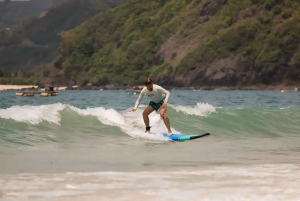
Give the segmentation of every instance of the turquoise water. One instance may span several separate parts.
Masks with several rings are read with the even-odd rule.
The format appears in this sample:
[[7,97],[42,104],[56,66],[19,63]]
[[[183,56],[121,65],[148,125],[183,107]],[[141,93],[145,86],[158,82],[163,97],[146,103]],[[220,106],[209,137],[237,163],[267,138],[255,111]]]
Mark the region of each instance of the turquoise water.
[[[92,136],[101,136],[115,140],[115,136],[130,142],[135,134],[141,138],[144,127],[141,112],[149,100],[143,99],[141,105],[136,113],[129,113],[128,110],[133,107],[138,95],[134,94],[128,94],[122,90],[114,90],[112,91],[61,91],[59,96],[43,98],[38,95],[34,97],[16,97],[14,92],[0,92],[1,107],[0,112],[1,135],[0,142],[3,147],[10,146],[21,148],[23,146],[51,146],[51,143],[60,143],[58,139],[62,138],[62,133],[84,135],[88,139],[94,140]],[[215,137],[224,138],[244,138],[265,137],[269,138],[280,137],[297,137],[300,132],[299,122],[300,114],[300,93],[281,93],[275,91],[197,91],[173,90],[170,99],[168,113],[173,131],[177,133],[198,134],[209,132]],[[158,114],[152,113],[150,122],[156,132],[165,132],[166,130]],[[64,138],[65,141],[76,142],[76,137]]]
[[[59,91],[59,97],[16,97],[14,91],[0,91],[0,174],[4,175],[3,180],[0,179],[0,190],[2,184],[5,191],[16,193],[15,189],[6,183],[10,180],[14,185],[20,182],[16,177],[25,178],[24,173],[33,175],[26,177],[29,182],[39,174],[40,181],[49,179],[48,188],[56,188],[55,181],[49,178],[61,177],[65,186],[70,184],[69,172],[85,172],[89,175],[93,175],[98,172],[99,181],[90,180],[78,173],[71,176],[78,186],[96,182],[100,191],[107,188],[97,183],[103,180],[110,182],[116,178],[130,173],[136,175],[138,179],[144,178],[152,182],[151,190],[155,192],[157,180],[156,176],[150,177],[145,171],[160,175],[162,171],[166,171],[170,178],[175,178],[174,183],[169,184],[167,179],[158,184],[168,188],[174,188],[175,183],[181,187],[183,181],[195,184],[200,181],[210,185],[213,180],[216,186],[220,187],[225,197],[231,195],[236,189],[228,189],[229,184],[241,189],[241,193],[230,200],[239,200],[250,195],[256,195],[259,186],[270,185],[275,180],[283,186],[275,186],[273,190],[261,192],[257,195],[266,195],[261,199],[268,198],[269,194],[280,195],[281,190],[289,186],[290,192],[294,192],[295,183],[299,182],[300,178],[296,176],[299,172],[300,132],[300,93],[292,92],[281,93],[277,91],[206,91],[172,90],[167,113],[170,119],[173,133],[195,134],[210,133],[210,136],[191,141],[179,142],[172,142],[161,136],[166,129],[159,115],[155,113],[150,114],[150,122],[154,135],[145,135],[142,114],[143,109],[149,101],[144,98],[137,112],[128,112],[134,105],[139,94],[128,94],[122,90],[102,91]],[[31,192],[31,196],[39,196],[55,200],[62,197],[47,194],[37,195],[39,190],[38,183],[32,183],[38,190]],[[241,173],[239,182],[228,184],[219,178],[223,177],[229,180],[237,179],[236,171]],[[257,188],[245,190],[239,185],[244,185],[250,182],[256,182]],[[139,194],[133,190],[140,185],[138,181],[124,196]],[[281,178],[279,173],[284,170],[294,173],[295,177],[288,175]],[[114,194],[106,193],[104,197],[111,200],[120,200]],[[98,195],[97,193],[87,193],[96,186],[88,188],[83,187],[83,194]],[[201,174],[207,173],[198,180],[192,179],[185,174],[193,176]],[[268,176],[271,171],[274,177],[266,184],[264,178]],[[27,195],[28,191],[18,190],[22,198]],[[290,193],[292,200],[300,197],[296,194]],[[108,172],[114,172],[115,177],[107,177]],[[176,179],[175,175],[181,175],[184,180]],[[205,198],[215,198],[213,192]],[[166,200],[176,200],[165,195]],[[131,179],[126,177],[124,185]],[[280,197],[285,201],[291,197]],[[289,183],[285,183],[282,179],[288,179]],[[74,187],[66,187],[68,192]],[[85,200],[80,195],[77,200]],[[57,187],[57,193],[63,189]],[[17,198],[13,195],[6,198]],[[181,173],[184,169],[189,173]],[[198,200],[192,196],[190,200]],[[68,196],[65,191],[62,196]]]
[[[246,107],[259,107],[271,109],[281,108],[295,106],[300,106],[300,93],[290,92],[281,93],[278,91],[204,91],[180,90],[172,90],[172,95],[169,101],[170,104],[188,106],[194,106],[198,103],[207,103],[215,107],[233,108]],[[59,91],[60,95],[56,97],[44,98],[39,97],[39,95],[35,95],[35,97],[16,97],[14,91],[0,91],[0,108],[9,108],[16,105],[22,106],[25,105],[34,105],[38,106],[41,105],[58,103],[67,104],[80,108],[95,107],[113,108],[117,110],[125,110],[133,106],[137,98],[138,94],[128,94],[122,90],[105,90],[101,91],[79,90],[75,91]],[[148,103],[147,99],[142,99],[144,104]]]

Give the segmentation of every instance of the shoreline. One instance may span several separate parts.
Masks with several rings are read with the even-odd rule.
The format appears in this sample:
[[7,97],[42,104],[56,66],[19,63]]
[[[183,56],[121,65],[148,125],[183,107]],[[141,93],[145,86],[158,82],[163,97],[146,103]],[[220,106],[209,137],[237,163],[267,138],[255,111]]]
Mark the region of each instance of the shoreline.
[[[298,85],[292,85],[288,86],[280,85],[269,86],[261,85],[254,85],[250,86],[230,86],[232,87],[224,86],[212,86],[190,87],[180,87],[162,86],[169,90],[178,90],[207,91],[216,91],[237,90],[269,90],[267,91],[274,90],[284,92],[292,91],[293,92],[299,92],[300,86]],[[72,88],[73,87],[60,86],[56,86],[55,85],[54,90],[125,90],[131,92],[136,92],[140,91],[142,86],[122,86],[110,85],[106,85],[104,86],[87,86]],[[37,85],[0,85],[0,91],[14,90],[18,91],[25,90],[35,90],[39,88],[39,86]]]
[[21,90],[26,88],[27,89],[39,88],[38,87],[37,85],[0,85],[0,91],[7,90]]
[[[31,90],[42,89],[37,85],[0,85],[0,91],[14,90],[18,91],[27,90]],[[55,90],[64,90],[68,87],[64,86],[58,86],[60,87],[55,87]],[[45,87],[41,88],[44,89],[44,88]]]
[[[284,92],[288,92],[290,91],[295,92],[299,92],[300,86],[300,85],[293,85],[285,86],[281,85],[269,86],[258,85],[246,86],[230,86],[232,87],[224,86],[211,86],[191,87],[184,87],[170,86],[160,85],[163,87],[168,90],[180,90],[201,91],[220,91],[241,90],[252,90],[271,91],[271,90]],[[64,90],[124,90],[129,93],[140,92],[140,90],[144,87],[143,85],[137,86],[121,86],[111,85],[108,85],[104,86],[87,86],[72,88],[67,88]]]

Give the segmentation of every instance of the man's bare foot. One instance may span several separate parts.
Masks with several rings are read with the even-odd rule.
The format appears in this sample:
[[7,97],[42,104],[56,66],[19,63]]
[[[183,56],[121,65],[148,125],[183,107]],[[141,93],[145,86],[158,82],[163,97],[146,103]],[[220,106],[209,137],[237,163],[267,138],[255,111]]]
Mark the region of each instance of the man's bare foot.
[[167,135],[170,136],[172,135],[172,131],[168,131]]

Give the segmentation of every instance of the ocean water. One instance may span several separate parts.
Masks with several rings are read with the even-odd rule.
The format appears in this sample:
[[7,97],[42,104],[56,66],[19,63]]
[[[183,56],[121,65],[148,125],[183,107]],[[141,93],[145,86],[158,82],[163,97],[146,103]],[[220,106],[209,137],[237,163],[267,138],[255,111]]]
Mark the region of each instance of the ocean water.
[[14,91],[0,91],[0,200],[145,200],[295,200],[300,200],[300,93],[292,92],[281,93],[277,91],[207,91],[171,90],[167,113],[170,119],[173,132],[184,134],[200,134],[208,132],[210,136],[190,141],[173,142],[161,136],[166,129],[160,115],[154,112],[150,116],[151,130],[156,133],[152,135],[145,134],[142,113],[148,101],[145,97],[136,112],[128,112],[133,106],[139,94],[128,94],[122,90],[100,90],[98,91],[60,91],[58,97],[16,97]]

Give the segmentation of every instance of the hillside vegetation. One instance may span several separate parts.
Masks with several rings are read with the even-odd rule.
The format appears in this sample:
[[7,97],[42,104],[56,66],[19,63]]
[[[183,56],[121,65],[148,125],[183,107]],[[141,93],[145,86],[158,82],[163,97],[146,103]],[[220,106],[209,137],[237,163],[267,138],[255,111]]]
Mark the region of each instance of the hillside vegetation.
[[67,0],[41,0],[19,1],[13,1],[5,0],[5,2],[0,2],[0,29],[7,28],[9,28],[14,25],[21,22],[22,21],[27,18],[40,15],[40,13],[48,9],[48,8],[57,4],[65,2]]
[[294,84],[299,82],[300,68],[300,3],[295,0],[288,0],[284,1],[274,0],[174,0],[167,1],[163,0],[132,0],[124,5],[112,10],[99,14],[76,28],[63,34],[59,52],[53,64],[50,76],[60,77],[59,81],[75,81],[80,84],[91,82],[97,85],[110,83],[117,84],[140,84],[148,75],[163,84],[179,86],[230,86],[263,85]]
[[[27,77],[34,78],[33,73],[28,71],[53,60],[56,52],[59,46],[62,33],[79,25],[96,14],[103,11],[117,6],[125,2],[127,0],[69,0],[64,3],[52,7],[38,17],[32,17],[15,26],[9,30],[4,30],[0,31],[0,75],[3,74],[2,79],[0,77],[0,82],[4,83],[9,82],[20,82],[24,83],[28,82],[32,82],[32,80],[22,79]],[[36,83],[37,78],[35,80]]]
[[42,67],[35,76],[36,79],[57,84],[75,83],[84,85],[91,81],[94,85],[115,84],[141,84],[146,77],[151,77],[163,85],[178,86],[232,86],[275,85],[283,84],[288,85],[298,84],[300,73],[300,2],[295,0],[170,0],[129,0],[127,3],[114,9],[98,14],[74,29],[67,31],[63,34],[61,43],[55,59],[48,65]]

